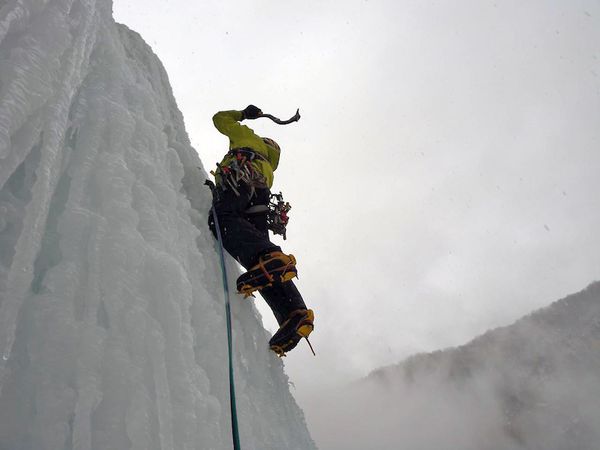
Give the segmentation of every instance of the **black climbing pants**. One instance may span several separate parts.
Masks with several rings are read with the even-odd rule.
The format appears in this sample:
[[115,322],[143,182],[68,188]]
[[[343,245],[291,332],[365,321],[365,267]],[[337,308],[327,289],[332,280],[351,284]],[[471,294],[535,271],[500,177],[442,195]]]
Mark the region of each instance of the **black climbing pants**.
[[[245,212],[253,206],[269,204],[270,192],[268,188],[258,188],[254,190],[241,182],[238,188],[239,196],[230,189],[225,190],[216,188],[213,200],[213,206],[218,218],[224,248],[232,256],[247,270],[257,264],[260,256],[273,251],[281,251],[281,248],[270,241],[267,223],[267,211],[250,214]],[[307,308],[296,286],[292,281],[277,283],[259,291],[273,312],[279,324],[286,320],[293,310]],[[209,226],[214,236],[217,237],[213,216],[209,213]]]

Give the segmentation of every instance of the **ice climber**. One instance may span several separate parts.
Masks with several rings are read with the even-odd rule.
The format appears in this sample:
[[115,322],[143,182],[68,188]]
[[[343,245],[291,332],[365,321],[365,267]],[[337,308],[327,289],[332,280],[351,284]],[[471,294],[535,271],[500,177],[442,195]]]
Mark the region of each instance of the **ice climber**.
[[[247,296],[258,290],[273,312],[280,327],[269,342],[270,348],[280,356],[295,347],[302,338],[307,338],[313,329],[314,312],[307,308],[300,293],[292,280],[297,274],[295,258],[282,252],[280,247],[271,242],[268,230],[273,227],[270,189],[273,183],[273,172],[277,169],[280,156],[280,147],[273,139],[260,137],[251,129],[239,122],[265,116],[257,106],[250,105],[241,111],[233,110],[219,112],[214,115],[213,122],[218,131],[229,138],[229,150],[214,173],[216,184],[213,197],[213,206],[219,222],[223,247],[248,271],[237,278],[238,291]],[[213,235],[217,236],[213,217],[209,213],[209,225]]]

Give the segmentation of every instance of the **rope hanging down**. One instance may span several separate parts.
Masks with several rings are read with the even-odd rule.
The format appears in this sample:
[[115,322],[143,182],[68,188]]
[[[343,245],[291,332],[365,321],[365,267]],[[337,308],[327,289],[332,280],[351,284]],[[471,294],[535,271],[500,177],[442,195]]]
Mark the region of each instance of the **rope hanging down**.
[[226,317],[228,348],[229,376],[230,398],[231,420],[232,430],[232,434],[234,450],[240,450],[239,430],[238,427],[236,402],[234,380],[233,362],[232,341],[232,332],[231,315],[230,298],[223,246],[221,233],[217,215],[213,206],[211,212],[214,221],[218,239],[220,260],[222,274],[222,278],[225,296]]

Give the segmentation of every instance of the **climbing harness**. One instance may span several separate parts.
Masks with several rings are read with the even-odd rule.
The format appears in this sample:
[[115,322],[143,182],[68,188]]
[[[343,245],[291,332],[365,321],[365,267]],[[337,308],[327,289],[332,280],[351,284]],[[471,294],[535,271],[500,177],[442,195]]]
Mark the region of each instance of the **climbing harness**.
[[[229,377],[230,397],[230,402],[232,433],[233,444],[234,450],[240,450],[239,430],[238,425],[234,378],[232,340],[232,326],[231,315],[230,298],[223,246],[221,233],[217,215],[213,205],[211,212],[215,225],[219,249],[220,261],[225,299],[228,351]],[[210,180],[206,180],[205,183],[215,195],[215,185]]]

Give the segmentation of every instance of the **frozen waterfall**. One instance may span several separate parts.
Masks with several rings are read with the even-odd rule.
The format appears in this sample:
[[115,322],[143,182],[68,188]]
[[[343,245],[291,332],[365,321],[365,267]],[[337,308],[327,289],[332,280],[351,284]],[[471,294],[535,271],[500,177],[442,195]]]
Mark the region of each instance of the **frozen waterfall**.
[[[228,400],[226,330],[219,264],[214,241],[206,225],[209,193],[202,184],[207,174],[190,144],[162,64],[138,35],[113,21],[110,0],[9,0],[0,3],[0,355],[0,450],[106,450],[231,449]],[[237,298],[232,304],[240,434],[243,449],[315,449],[302,414],[291,395],[281,362],[267,349],[268,336],[252,303]],[[239,269],[229,260],[231,274]]]

